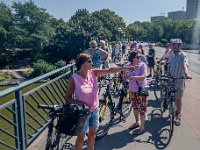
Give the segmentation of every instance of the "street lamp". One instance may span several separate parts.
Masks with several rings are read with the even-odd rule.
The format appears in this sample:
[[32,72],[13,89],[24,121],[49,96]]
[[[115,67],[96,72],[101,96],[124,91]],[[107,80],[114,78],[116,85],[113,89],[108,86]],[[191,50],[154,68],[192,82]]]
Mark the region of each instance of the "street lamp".
[[121,33],[123,32],[121,28],[118,28],[119,35],[119,39],[121,42]]

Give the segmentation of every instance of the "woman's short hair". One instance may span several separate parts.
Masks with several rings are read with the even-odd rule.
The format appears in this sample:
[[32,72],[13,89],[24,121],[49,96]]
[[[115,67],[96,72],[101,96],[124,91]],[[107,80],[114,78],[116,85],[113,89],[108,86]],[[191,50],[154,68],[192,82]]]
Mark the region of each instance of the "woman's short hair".
[[132,60],[136,57],[137,53],[138,52],[133,51],[129,54],[128,61],[131,62],[132,62]]
[[83,52],[83,53],[78,54],[76,58],[75,65],[76,63],[77,71],[81,70],[80,69],[82,64],[83,64],[88,60],[90,59],[90,55],[87,53]]
[[89,44],[91,48],[92,44],[93,45],[97,46],[97,44],[96,40],[92,40],[92,42],[91,40]]

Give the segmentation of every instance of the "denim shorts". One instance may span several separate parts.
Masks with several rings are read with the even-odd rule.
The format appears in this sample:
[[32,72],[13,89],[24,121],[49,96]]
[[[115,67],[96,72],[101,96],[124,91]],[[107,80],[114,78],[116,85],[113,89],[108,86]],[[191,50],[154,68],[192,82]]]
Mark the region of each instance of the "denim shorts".
[[99,108],[96,108],[92,113],[91,111],[87,118],[83,127],[82,133],[87,133],[89,128],[94,128],[98,129],[99,125]]

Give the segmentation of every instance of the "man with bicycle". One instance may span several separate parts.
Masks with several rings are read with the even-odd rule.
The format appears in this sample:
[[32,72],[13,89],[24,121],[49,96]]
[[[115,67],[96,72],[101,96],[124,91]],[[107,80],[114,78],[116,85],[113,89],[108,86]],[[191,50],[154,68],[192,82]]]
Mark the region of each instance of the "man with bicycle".
[[186,55],[181,49],[182,40],[180,39],[171,39],[172,47],[172,49],[174,53],[171,54],[169,60],[170,58],[169,67],[169,75],[173,78],[177,79],[175,83],[175,87],[176,91],[175,95],[176,101],[176,108],[177,108],[176,112],[175,125],[179,126],[180,124],[181,118],[182,100],[183,95],[185,86],[185,79],[189,78],[190,80],[191,78],[191,77],[188,72],[188,60]]

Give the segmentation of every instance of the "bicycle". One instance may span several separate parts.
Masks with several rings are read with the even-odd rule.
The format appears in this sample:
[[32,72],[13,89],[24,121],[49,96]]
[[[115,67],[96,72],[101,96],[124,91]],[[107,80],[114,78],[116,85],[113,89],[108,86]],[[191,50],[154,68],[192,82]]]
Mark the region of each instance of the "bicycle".
[[46,143],[45,150],[59,150],[64,148],[68,148],[72,147],[72,144],[66,142],[72,137],[67,135],[59,132],[58,128],[58,124],[60,120],[62,115],[63,105],[43,105],[39,104],[38,107],[39,108],[46,109],[50,110],[48,114],[48,115],[50,118],[50,123],[48,125],[48,133]]
[[175,78],[167,77],[163,77],[159,79],[162,81],[164,81],[164,83],[162,87],[164,92],[162,93],[164,93],[161,98],[163,99],[161,103],[161,110],[163,114],[167,108],[169,110],[169,114],[168,114],[170,122],[170,140],[173,135],[174,129],[174,121],[176,114],[175,95],[176,91],[177,92],[175,88],[175,83],[177,80],[186,79],[192,79],[190,78]]
[[122,83],[122,87],[120,91],[120,96],[118,104],[115,107],[115,104],[110,93],[110,85],[115,77],[114,77],[110,79],[106,78],[109,82],[107,85],[105,92],[103,95],[103,99],[100,100],[100,102],[99,109],[100,107],[99,114],[99,120],[100,124],[99,128],[97,132],[96,139],[99,139],[105,136],[108,132],[111,127],[115,115],[119,114],[120,116],[120,121],[125,121],[125,118],[129,116],[132,109],[132,103],[130,100],[128,90],[128,83],[129,82],[125,81]]
[[160,94],[160,98],[163,94],[162,85],[162,81],[159,79],[165,76],[166,72],[163,72],[163,65],[165,65],[165,63],[161,61],[157,61],[156,71],[155,78],[155,79],[150,83],[154,85],[153,91],[154,89],[154,95],[157,101],[158,99],[159,101],[159,96],[158,96],[157,92],[158,90]]

